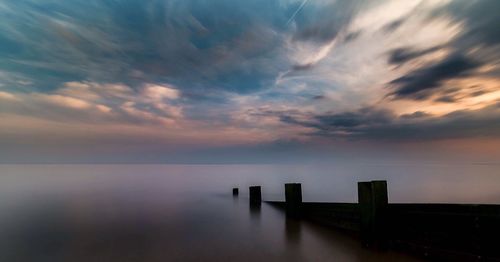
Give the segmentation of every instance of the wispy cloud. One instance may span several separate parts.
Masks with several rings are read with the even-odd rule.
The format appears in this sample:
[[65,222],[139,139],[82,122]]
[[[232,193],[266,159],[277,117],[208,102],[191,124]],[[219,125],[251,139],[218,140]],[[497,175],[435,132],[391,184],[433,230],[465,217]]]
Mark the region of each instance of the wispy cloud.
[[[64,136],[68,145],[85,137],[69,125],[93,129],[95,137],[134,137],[133,141],[150,141],[150,137],[172,143],[192,146],[214,144],[241,146],[282,141],[300,141],[300,145],[331,139],[389,140],[393,138],[408,141],[412,139],[431,140],[449,137],[476,138],[478,134],[496,138],[497,126],[486,121],[496,121],[497,112],[495,106],[500,98],[500,51],[498,1],[431,1],[421,0],[345,1],[323,0],[244,1],[220,0],[201,2],[193,0],[113,1],[5,1],[0,6],[0,109],[2,123],[10,127],[3,140],[14,141],[11,136],[33,137],[31,125]],[[462,132],[454,131],[461,123],[468,126]],[[432,134],[418,135],[423,129],[434,130]]]

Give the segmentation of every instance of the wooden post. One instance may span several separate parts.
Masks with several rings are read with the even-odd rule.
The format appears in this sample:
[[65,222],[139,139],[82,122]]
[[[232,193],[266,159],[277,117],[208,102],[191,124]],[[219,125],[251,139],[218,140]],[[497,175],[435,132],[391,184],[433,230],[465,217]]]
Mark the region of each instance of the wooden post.
[[237,188],[233,188],[232,191],[233,196],[238,196],[239,192],[239,189]]
[[387,217],[388,196],[387,191],[387,181],[372,181],[370,182],[358,182],[358,199],[360,214],[360,221],[361,237],[363,245],[369,247],[376,247],[381,248],[385,247],[388,233],[386,225]]
[[374,233],[375,237],[376,245],[381,248],[385,248],[387,245],[388,236],[389,234],[387,224],[388,218],[387,214],[388,208],[388,200],[387,181],[379,180],[377,181],[371,181],[372,187],[373,200],[374,204],[373,203],[374,211],[373,209],[374,217]]
[[371,224],[372,219],[371,217],[371,197],[372,193],[371,188],[371,182],[358,182],[358,202],[360,213],[360,235],[363,246],[369,246],[371,243],[371,229],[372,225]]
[[289,184],[285,184],[285,192],[286,208],[286,212],[287,216],[292,217],[298,218],[301,214],[302,202],[301,183],[287,183]]
[[261,203],[262,198],[261,197],[261,187],[259,186],[251,186],[249,187],[250,199],[250,204],[253,205],[260,205]]

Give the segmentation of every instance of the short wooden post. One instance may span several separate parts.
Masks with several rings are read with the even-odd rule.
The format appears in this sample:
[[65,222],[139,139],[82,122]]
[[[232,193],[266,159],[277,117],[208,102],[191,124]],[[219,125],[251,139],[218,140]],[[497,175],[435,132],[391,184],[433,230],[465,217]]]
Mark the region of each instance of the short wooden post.
[[232,191],[232,195],[234,196],[238,196],[239,192],[239,189],[237,188],[233,188]]
[[249,188],[250,200],[250,204],[253,205],[260,205],[261,203],[262,198],[261,197],[261,187],[259,186],[250,186]]
[[369,247],[376,247],[381,248],[385,247],[388,233],[386,225],[387,217],[388,196],[387,191],[387,181],[372,181],[370,182],[358,182],[358,199],[360,214],[360,221],[361,237],[363,245]]
[[285,188],[286,211],[287,216],[297,218],[301,216],[302,202],[301,184],[299,183],[288,183],[285,184]]

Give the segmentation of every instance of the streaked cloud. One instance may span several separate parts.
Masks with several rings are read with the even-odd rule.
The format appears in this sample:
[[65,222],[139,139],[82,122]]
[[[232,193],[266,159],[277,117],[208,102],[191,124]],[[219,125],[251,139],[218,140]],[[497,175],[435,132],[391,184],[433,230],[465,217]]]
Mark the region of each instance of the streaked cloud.
[[[389,0],[371,1],[302,0],[250,1],[216,0],[212,1],[176,0],[135,1],[131,0],[105,1],[94,0],[58,1],[6,1],[0,4],[0,117],[9,131],[0,138],[0,144],[32,137],[36,129],[46,130],[44,136],[55,134],[64,138],[57,142],[65,150],[76,141],[87,141],[78,128],[92,130],[92,142],[117,139],[108,146],[117,148],[128,139],[134,142],[133,151],[141,151],[141,140],[146,150],[162,151],[161,147],[172,148],[188,147],[194,150],[211,147],[254,148],[287,144],[305,148],[326,141],[383,141],[398,143],[452,139],[498,138],[498,102],[500,98],[500,50],[498,0],[468,1]],[[29,140],[37,148],[39,142]]]
[[477,110],[458,110],[439,117],[422,111],[418,111],[408,114],[398,115],[391,111],[369,107],[362,108],[356,111],[315,115],[310,113],[302,113],[299,117],[289,112],[272,112],[284,122],[311,128],[307,135],[330,137],[336,139],[356,139],[369,140],[374,139],[390,141],[412,141],[460,138],[470,138],[474,137],[481,138],[487,137],[500,138],[500,100],[495,103]]
[[440,87],[445,80],[461,78],[471,75],[471,71],[478,67],[477,63],[467,58],[460,55],[455,55],[447,58],[446,59],[428,67],[424,67],[411,72],[404,76],[398,78],[391,81],[391,84],[395,86],[396,90],[393,94],[397,97],[395,98],[408,97],[415,99],[424,99],[428,97],[428,91]]
[[0,92],[0,113],[27,116],[31,116],[58,121],[81,122],[97,122],[105,123],[109,121],[115,122],[162,123],[169,126],[182,118],[182,108],[173,102],[181,97],[179,91],[169,86],[146,84],[139,90],[135,90],[123,84],[101,84],[90,82],[67,82],[61,88],[48,93],[36,92],[24,93]]

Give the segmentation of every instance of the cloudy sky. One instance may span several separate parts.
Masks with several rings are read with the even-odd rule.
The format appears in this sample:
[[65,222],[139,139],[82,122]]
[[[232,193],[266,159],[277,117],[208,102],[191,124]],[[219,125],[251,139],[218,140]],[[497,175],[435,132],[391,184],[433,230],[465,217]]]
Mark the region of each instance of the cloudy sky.
[[267,162],[296,159],[360,155],[370,157],[384,155],[437,157],[458,155],[462,158],[500,162],[500,0],[417,1],[252,0],[246,1],[224,0],[71,0],[9,0],[0,2],[0,162],[166,162],[170,163]]

